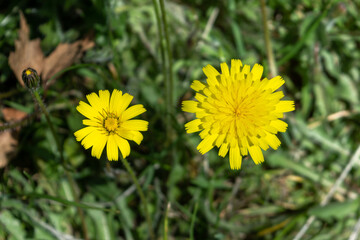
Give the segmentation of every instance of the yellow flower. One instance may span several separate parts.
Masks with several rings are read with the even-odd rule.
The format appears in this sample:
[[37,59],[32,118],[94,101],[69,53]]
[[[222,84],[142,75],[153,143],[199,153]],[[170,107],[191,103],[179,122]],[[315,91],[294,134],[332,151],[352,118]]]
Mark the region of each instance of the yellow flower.
[[74,133],[76,140],[81,142],[85,149],[92,147],[91,155],[99,159],[106,144],[107,156],[108,160],[118,160],[118,147],[124,159],[130,154],[130,147],[128,140],[134,141],[138,144],[140,144],[144,136],[139,131],[147,131],[148,127],[148,122],[144,120],[130,120],[144,112],[147,110],[140,104],[128,107],[133,98],[134,97],[126,93],[123,95],[121,91],[114,89],[111,96],[108,90],[99,90],[99,96],[95,93],[88,94],[86,97],[90,104],[90,105],[82,101],[79,104],[76,109],[83,115],[89,119],[83,119],[83,124],[88,126]]
[[215,146],[219,148],[219,156],[225,157],[229,151],[230,169],[240,169],[243,156],[250,154],[255,164],[261,164],[264,160],[263,154],[261,149],[266,150],[270,147],[277,149],[281,143],[275,134],[279,132],[285,132],[288,124],[278,119],[283,117],[283,113],[292,111],[295,109],[293,101],[279,100],[285,96],[282,91],[274,92],[286,82],[279,76],[273,78],[269,80],[265,78],[261,80],[261,76],[263,72],[263,67],[256,63],[251,70],[249,65],[242,65],[242,61],[232,59],[230,72],[226,63],[221,63],[221,75],[214,67],[208,65],[202,69],[207,77],[207,83],[203,83],[197,80],[193,81],[191,88],[197,92],[195,96],[196,101],[191,100],[183,101],[182,106],[183,111],[197,114],[196,119],[185,124],[187,133],[200,132],[201,141],[197,148],[202,155],[207,152]]

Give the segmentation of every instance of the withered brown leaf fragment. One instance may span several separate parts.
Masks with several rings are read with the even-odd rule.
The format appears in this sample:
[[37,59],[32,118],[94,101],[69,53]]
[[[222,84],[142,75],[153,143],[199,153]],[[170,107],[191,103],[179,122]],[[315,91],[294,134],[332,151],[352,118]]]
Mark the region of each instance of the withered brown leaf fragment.
[[49,56],[45,57],[40,46],[40,39],[31,40],[29,39],[30,29],[22,12],[20,12],[20,28],[18,32],[18,40],[15,41],[15,51],[10,53],[9,58],[9,64],[21,85],[24,86],[21,74],[24,69],[30,67],[36,70],[41,77],[42,81],[42,85],[48,87],[55,82],[55,79],[48,83],[46,82],[57,73],[70,66],[81,58],[84,52],[94,46],[94,43],[89,36],[84,38],[85,39],[78,40],[73,43],[60,43]]
[[94,46],[94,42],[89,39],[91,38],[87,37],[85,39],[79,40],[75,42],[70,44],[64,43],[59,44],[56,48],[45,60],[42,73],[42,79],[44,79],[43,83],[47,85],[47,87],[55,82],[56,79],[54,79],[50,82],[47,82],[53,75],[70,66],[76,61],[81,58],[84,52]]
[[[19,129],[19,126],[18,128],[7,131],[0,132],[0,168],[4,168],[8,163],[11,158],[15,155],[16,149],[18,142],[17,137]],[[12,108],[3,108],[1,111],[6,122],[15,121],[19,121],[26,117],[27,115],[26,113]],[[3,124],[1,123],[0,123],[1,126]]]
[[[13,156],[17,146],[18,142],[12,135],[10,131],[3,131],[5,132],[0,132],[0,150],[1,148],[0,155],[0,168],[4,168],[8,163],[11,157]],[[1,126],[1,122],[0,124]]]
[[24,119],[27,115],[28,114],[24,112],[13,108],[4,108],[2,109],[1,110],[4,118],[6,122],[14,121],[18,121]]
[[20,28],[18,31],[18,40],[15,41],[15,52],[11,52],[9,56],[9,64],[21,85],[24,86],[24,83],[21,76],[23,69],[30,67],[37,70],[40,74],[43,68],[44,58],[45,58],[40,46],[40,39],[38,38],[34,40],[29,40],[29,35],[30,31],[25,18],[22,12],[20,12]]

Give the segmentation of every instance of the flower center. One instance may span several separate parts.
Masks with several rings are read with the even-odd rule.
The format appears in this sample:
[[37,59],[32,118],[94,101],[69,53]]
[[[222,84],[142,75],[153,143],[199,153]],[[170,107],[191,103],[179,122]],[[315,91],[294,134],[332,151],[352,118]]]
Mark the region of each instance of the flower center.
[[235,118],[240,118],[244,116],[244,114],[242,110],[244,110],[239,107],[237,107],[236,109],[235,107],[234,114]]
[[25,73],[27,74],[25,75],[31,75],[32,73],[32,71],[28,69],[27,69]]
[[249,107],[245,101],[245,104],[242,100],[242,102],[237,102],[233,110],[233,116],[237,119],[244,119],[248,117],[249,111]]
[[105,129],[109,132],[114,132],[118,127],[118,119],[114,117],[109,117],[104,120],[104,125]]

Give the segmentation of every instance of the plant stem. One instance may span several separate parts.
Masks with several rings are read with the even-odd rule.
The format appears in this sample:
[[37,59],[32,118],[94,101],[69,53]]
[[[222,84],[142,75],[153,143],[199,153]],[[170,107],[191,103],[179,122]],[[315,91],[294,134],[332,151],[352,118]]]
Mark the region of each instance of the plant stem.
[[166,114],[167,114],[165,118],[166,124],[165,128],[166,126],[167,139],[169,139],[168,137],[169,135],[171,123],[170,124],[169,110],[170,112],[169,103],[171,102],[169,92],[169,78],[167,70],[168,69],[166,61],[165,54],[163,39],[164,34],[163,25],[161,21],[160,13],[159,10],[158,1],[156,0],[152,0],[155,12],[159,40],[161,59],[161,64],[162,72],[164,80],[165,92],[165,98]]
[[137,179],[133,170],[126,159],[122,157],[120,157],[121,160],[123,164],[127,170],[131,177],[135,185],[141,200],[144,206],[145,214],[146,216],[146,220],[148,225],[148,229],[150,234],[150,238],[153,240],[155,240],[155,236],[153,231],[152,228],[152,223],[148,209],[148,205],[147,200]]
[[159,0],[160,4],[160,9],[163,26],[164,30],[166,50],[166,54],[168,65],[166,82],[167,80],[166,87],[166,95],[167,95],[166,99],[167,127],[167,137],[168,143],[172,143],[173,131],[171,124],[171,120],[173,115],[173,98],[174,86],[172,72],[172,55],[169,37],[168,26],[166,17],[166,13],[164,4],[164,0]]
[[170,207],[170,202],[168,202],[165,213],[164,219],[163,234],[163,240],[168,240],[168,214]]
[[30,90],[34,98],[38,104],[41,110],[44,114],[47,122],[50,128],[52,134],[55,140],[60,156],[61,161],[63,162],[62,146],[61,145],[58,137],[55,131],[55,129],[51,121],[50,116],[45,106],[42,101],[38,92],[39,91],[34,91]]
[[155,12],[156,19],[157,25],[157,29],[159,37],[160,50],[161,58],[162,69],[164,78],[165,84],[166,85],[168,81],[166,80],[167,78],[166,65],[165,56],[165,52],[163,44],[163,28],[161,23],[160,14],[158,9],[157,0],[152,0]]
[[263,24],[264,36],[265,44],[267,55],[268,60],[270,69],[270,75],[273,77],[277,76],[277,70],[273,53],[270,37],[267,21],[267,17],[265,0],[260,0],[261,4],[261,8]]
[[196,220],[196,216],[198,209],[198,201],[196,201],[194,209],[194,211],[191,218],[190,233],[190,240],[194,240],[194,229]]
[[[38,92],[38,91],[30,89],[30,91],[33,97],[38,104],[41,110],[44,114],[47,122],[50,128],[52,134],[55,140],[62,164],[66,164],[64,162],[62,147],[60,143],[60,141],[57,134],[56,133],[54,126],[51,121],[50,116]],[[64,168],[65,174],[70,185],[73,196],[74,196],[75,202],[79,203],[79,199],[77,194],[76,191],[75,182],[73,178],[64,165]],[[89,239],[85,222],[84,214],[83,210],[79,207],[77,207],[77,210],[80,216],[82,227],[84,238],[84,239],[88,240]]]

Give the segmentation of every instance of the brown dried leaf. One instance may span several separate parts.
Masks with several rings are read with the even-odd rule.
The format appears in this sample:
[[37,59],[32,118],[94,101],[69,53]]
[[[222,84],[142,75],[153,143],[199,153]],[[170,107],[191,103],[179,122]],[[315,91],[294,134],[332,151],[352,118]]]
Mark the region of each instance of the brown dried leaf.
[[0,150],[1,148],[0,155],[0,168],[1,168],[5,167],[8,163],[10,159],[14,153],[18,142],[15,138],[13,138],[11,133],[10,131],[6,131],[4,132],[0,132]]
[[24,85],[21,75],[23,70],[28,67],[35,69],[42,78],[43,82],[43,85],[47,84],[47,87],[55,82],[55,78],[51,83],[46,83],[53,75],[70,66],[76,61],[79,60],[83,53],[94,46],[94,42],[88,37],[70,44],[64,43],[59,44],[55,49],[48,57],[45,58],[40,46],[40,39],[29,40],[29,35],[30,31],[25,18],[22,12],[20,12],[20,26],[18,40],[15,41],[15,52],[11,52],[9,56],[9,64],[22,86]]
[[[0,132],[0,168],[2,168],[6,166],[11,158],[12,157],[14,156],[16,148],[18,143],[17,138],[13,136],[15,135],[16,136],[19,129],[18,127],[16,130],[12,131],[8,131]],[[12,108],[3,108],[1,110],[5,120],[8,122],[13,121],[18,121],[26,117],[27,115],[26,113]]]
[[16,121],[21,120],[27,116],[27,113],[24,112],[16,109],[10,108],[4,108],[1,110],[5,120],[8,122],[12,121]]
[[[44,68],[42,73],[42,77],[44,80],[44,84],[48,80],[55,74],[64,69],[70,66],[82,56],[83,52],[94,46],[94,42],[87,38],[80,40],[70,44],[66,43],[62,43],[58,45],[54,51],[45,59]],[[51,85],[55,82],[55,78],[46,85]]]
[[16,122],[22,120],[27,117],[28,114],[25,112],[12,108],[5,108],[7,107],[1,109],[1,110],[3,117],[4,118],[6,122]]
[[20,28],[18,31],[18,40],[15,41],[15,52],[11,52],[9,56],[9,64],[16,76],[21,85],[24,86],[24,83],[21,76],[23,69],[30,67],[37,70],[39,74],[42,70],[44,59],[44,55],[41,49],[40,44],[40,39],[38,38],[34,40],[29,40],[29,31],[30,33],[29,27],[26,22],[26,20],[22,12],[20,12]]

